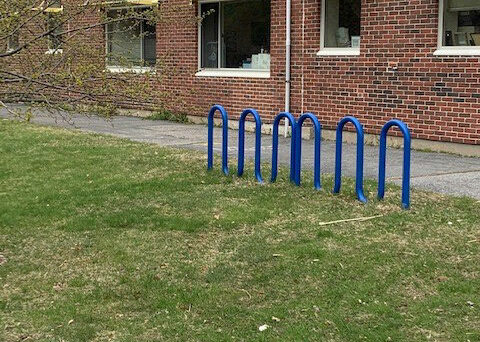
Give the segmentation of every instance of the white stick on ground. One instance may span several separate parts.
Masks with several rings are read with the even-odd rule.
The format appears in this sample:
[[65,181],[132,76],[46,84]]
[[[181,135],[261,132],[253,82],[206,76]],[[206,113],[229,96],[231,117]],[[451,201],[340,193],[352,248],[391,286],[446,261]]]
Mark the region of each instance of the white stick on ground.
[[327,222],[320,222],[319,225],[322,226],[339,223],[357,221],[364,221],[371,220],[377,218],[385,216],[383,215],[376,215],[378,216],[365,217],[355,218],[339,220]]

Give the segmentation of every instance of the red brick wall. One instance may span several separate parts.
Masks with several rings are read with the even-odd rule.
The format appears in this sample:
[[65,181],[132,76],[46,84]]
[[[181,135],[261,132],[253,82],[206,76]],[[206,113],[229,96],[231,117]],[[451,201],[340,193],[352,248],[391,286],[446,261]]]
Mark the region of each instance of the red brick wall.
[[[407,122],[415,138],[480,145],[480,57],[434,57],[433,52],[437,49],[438,0],[395,1],[379,0],[362,0],[362,47],[360,56],[346,57],[328,57],[316,55],[320,48],[321,0],[292,0],[292,84],[291,111],[297,115],[301,112],[311,111],[317,115],[325,128],[334,129],[339,119],[346,115],[353,115],[360,119],[368,133],[378,133],[382,125],[389,119],[397,118]],[[218,78],[194,77],[197,67],[197,31],[195,23],[185,24],[180,20],[178,25],[170,22],[160,26],[158,32],[158,53],[165,57],[166,65],[182,72],[163,77],[159,88],[182,99],[186,108],[200,115],[206,115],[210,105],[220,103],[228,109],[231,117],[237,117],[243,108],[250,107],[258,109],[266,123],[284,108],[285,38],[285,0],[272,0],[271,79]],[[197,5],[190,6],[190,0],[167,0],[162,7],[166,10],[171,2],[184,3],[184,11],[176,11],[174,15],[186,17],[196,15]],[[398,66],[398,71],[394,72],[389,69],[393,65]],[[303,9],[306,17],[303,22]]]
[[[301,38],[302,32],[301,17],[302,9],[301,0],[294,0],[296,12],[293,39],[294,51],[292,112],[301,112],[302,90],[301,74],[303,65],[303,93],[304,111],[311,111],[317,114],[323,125],[332,129],[343,115],[353,115],[360,119],[369,133],[378,133],[383,123],[392,118],[401,119],[408,124],[415,138],[471,144],[480,144],[480,58],[434,57],[433,52],[437,49],[438,0],[397,1],[377,0],[362,0],[362,40],[361,55],[353,57],[319,57],[315,55],[319,48],[320,36],[321,0],[305,0],[305,40],[302,48]],[[398,66],[398,72],[392,72],[389,68],[392,64]]]

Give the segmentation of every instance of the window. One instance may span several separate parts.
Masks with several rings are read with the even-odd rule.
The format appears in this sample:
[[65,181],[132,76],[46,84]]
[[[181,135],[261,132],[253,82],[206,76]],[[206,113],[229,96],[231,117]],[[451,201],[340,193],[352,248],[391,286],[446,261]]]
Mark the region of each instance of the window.
[[200,14],[203,19],[200,25],[199,36],[199,69],[227,69],[233,71],[255,71],[265,72],[270,70],[270,0],[233,0],[227,1],[200,3]]
[[57,13],[47,13],[47,31],[52,32],[48,36],[48,49],[47,53],[53,53],[53,54],[62,52],[62,38],[61,34],[63,31],[63,25],[61,16]]
[[64,19],[62,18],[63,8],[61,0],[51,0],[47,2],[43,1],[39,7],[32,8],[35,10],[42,11],[45,15],[45,29],[47,33],[48,47],[47,54],[53,54],[62,53],[62,44],[63,22]]
[[11,33],[7,40],[7,52],[15,51],[15,50],[19,48],[19,35],[18,31],[14,31],[16,32]]
[[107,67],[137,68],[148,68],[153,67],[156,63],[156,28],[155,24],[150,22],[142,15],[142,11],[146,11],[146,8],[137,8],[133,10],[129,9],[121,9],[109,10],[107,14],[109,23],[106,25],[107,57]]
[[440,0],[439,37],[439,49],[435,54],[452,54],[457,55],[480,54],[480,0]]
[[361,14],[361,0],[322,0],[322,20],[321,43],[321,51],[317,54],[322,55],[358,55],[360,50]]

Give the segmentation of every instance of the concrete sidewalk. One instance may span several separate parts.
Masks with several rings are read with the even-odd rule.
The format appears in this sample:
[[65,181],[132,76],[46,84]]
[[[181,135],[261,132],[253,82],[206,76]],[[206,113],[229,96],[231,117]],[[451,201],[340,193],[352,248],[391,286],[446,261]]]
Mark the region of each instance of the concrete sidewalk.
[[[55,126],[78,130],[112,135],[137,141],[153,143],[163,146],[168,146],[206,151],[207,126],[193,125],[161,121],[144,120],[139,118],[119,116],[109,120],[94,116],[72,115],[53,115],[37,110],[34,114],[33,122],[44,125]],[[480,158],[469,158],[447,154],[412,151],[411,183],[413,187],[447,194],[464,195],[480,199]],[[387,155],[387,180],[401,185],[403,150],[389,148]],[[364,174],[366,178],[376,179],[378,171],[378,147],[372,146],[365,146]],[[332,174],[334,170],[335,144],[329,141],[323,141],[321,153],[321,172]],[[343,169],[343,174],[349,176],[355,176],[355,145],[344,144]],[[313,168],[313,141],[304,141],[302,147],[303,169]],[[279,162],[285,165],[289,165],[289,153],[290,139],[280,137],[280,145]],[[264,135],[262,141],[262,160],[270,162],[271,158],[272,136]],[[229,131],[229,157],[236,158],[238,136],[237,131]],[[254,134],[246,133],[246,155],[253,160],[254,154]],[[221,153],[221,128],[215,128],[214,146],[217,154]],[[0,117],[12,117],[3,108],[0,112]],[[269,178],[270,170],[263,170],[265,180]]]

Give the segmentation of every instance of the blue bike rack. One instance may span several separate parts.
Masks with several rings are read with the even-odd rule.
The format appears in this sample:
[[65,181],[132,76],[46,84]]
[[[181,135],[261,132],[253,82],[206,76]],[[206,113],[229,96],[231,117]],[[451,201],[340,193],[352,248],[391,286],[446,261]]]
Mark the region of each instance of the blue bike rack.
[[383,200],[385,191],[385,180],[386,158],[386,146],[388,130],[393,126],[397,126],[402,132],[404,139],[403,177],[402,182],[402,204],[404,209],[408,209],[410,206],[410,167],[411,145],[411,136],[407,125],[401,121],[397,120],[391,120],[384,125],[381,132],[380,139],[379,171],[378,188],[378,198]]
[[[317,190],[321,189],[320,169],[321,159],[321,131],[322,127],[316,116],[311,113],[305,113],[296,121],[292,114],[285,111],[276,116],[273,125],[272,160],[271,183],[275,182],[278,175],[278,165],[279,125],[282,119],[287,119],[292,127],[290,162],[290,179],[299,187],[301,182],[302,127],[304,122],[308,119],[312,121],[315,135],[314,148],[314,186]],[[386,147],[388,130],[393,126],[397,126],[401,131],[404,138],[404,146],[402,192],[402,204],[405,209],[410,208],[410,179],[411,157],[411,136],[407,125],[399,120],[391,120],[384,125],[381,131],[380,138],[379,168],[378,181],[378,198],[383,200],[385,193]],[[351,123],[355,126],[357,135],[356,176],[356,194],[359,201],[366,203],[367,199],[364,194],[363,185],[364,149],[364,134],[363,127],[357,119],[348,115],[339,121],[336,133],[335,178],[334,193],[339,193],[341,188],[342,148],[343,131],[346,124]],[[238,177],[242,176],[244,172],[245,125],[246,117],[250,114],[254,117],[256,125],[255,150],[255,175],[258,182],[263,183],[261,172],[261,133],[262,121],[257,111],[250,108],[243,111],[239,120],[238,161]],[[213,169],[213,146],[214,116],[217,111],[221,114],[223,125],[222,148],[222,170],[225,175],[229,174],[228,163],[228,116],[226,110],[221,105],[214,105],[210,110],[208,117],[208,170]]]
[[226,110],[222,106],[218,105],[214,105],[211,109],[208,115],[208,162],[207,169],[209,170],[213,168],[213,141],[214,119],[214,115],[218,110],[222,116],[223,126],[222,149],[222,169],[224,174],[227,175],[229,171],[228,168],[228,116]]
[[245,126],[246,117],[250,114],[254,117],[256,123],[255,154],[255,177],[259,183],[263,183],[261,172],[261,132],[262,122],[259,115],[257,111],[253,109],[247,109],[243,111],[239,120],[239,128],[238,151],[238,176],[241,177],[244,172],[244,164]]
[[276,181],[278,173],[278,149],[279,141],[278,137],[279,125],[282,119],[288,119],[292,128],[292,132],[290,152],[290,180],[293,182],[295,179],[295,149],[296,123],[295,119],[292,114],[286,112],[282,112],[276,116],[273,125],[273,131],[272,154],[272,168],[271,181],[272,183]]
[[335,170],[335,184],[333,192],[338,193],[340,192],[341,184],[342,153],[343,130],[345,125],[350,122],[355,126],[357,135],[357,145],[356,168],[356,192],[358,200],[364,203],[367,202],[363,189],[363,172],[364,150],[364,134],[363,127],[360,123],[359,120],[351,116],[347,116],[340,120],[336,132],[336,147]]
[[302,126],[305,120],[310,119],[313,124],[315,133],[314,162],[314,186],[317,190],[321,189],[320,174],[320,160],[321,138],[321,125],[315,115],[311,113],[306,113],[301,116],[298,120],[296,127],[296,142],[295,161],[296,159],[295,168],[295,182],[297,186],[300,186],[301,178],[301,156],[302,134]]

